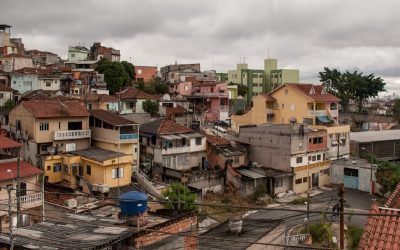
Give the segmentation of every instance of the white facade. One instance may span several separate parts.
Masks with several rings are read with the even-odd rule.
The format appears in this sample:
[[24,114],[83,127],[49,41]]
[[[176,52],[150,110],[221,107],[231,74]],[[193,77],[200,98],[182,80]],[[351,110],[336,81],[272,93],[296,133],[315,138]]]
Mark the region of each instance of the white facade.
[[17,55],[15,56],[8,56],[1,58],[0,59],[0,69],[1,69],[6,72],[11,72],[27,67],[33,67],[33,62],[31,58],[24,57],[22,56]]
[[0,91],[0,106],[3,107],[6,102],[11,99],[12,101],[13,99],[13,93],[10,91]]
[[39,89],[46,90],[59,90],[60,88],[60,79],[55,77],[39,77],[38,81]]

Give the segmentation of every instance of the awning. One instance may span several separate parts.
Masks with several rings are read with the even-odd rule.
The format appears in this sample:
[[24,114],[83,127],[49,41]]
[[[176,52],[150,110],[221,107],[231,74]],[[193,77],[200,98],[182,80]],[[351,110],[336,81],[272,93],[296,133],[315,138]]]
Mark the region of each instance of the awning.
[[317,116],[317,119],[321,122],[326,123],[330,123],[334,121],[332,120],[327,116]]

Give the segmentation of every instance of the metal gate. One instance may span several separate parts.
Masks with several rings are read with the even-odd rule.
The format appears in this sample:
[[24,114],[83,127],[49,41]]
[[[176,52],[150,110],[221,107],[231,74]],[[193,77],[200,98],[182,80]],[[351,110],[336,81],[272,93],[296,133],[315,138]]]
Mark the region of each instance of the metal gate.
[[344,175],[343,180],[344,186],[345,188],[358,189],[358,169],[344,168]]

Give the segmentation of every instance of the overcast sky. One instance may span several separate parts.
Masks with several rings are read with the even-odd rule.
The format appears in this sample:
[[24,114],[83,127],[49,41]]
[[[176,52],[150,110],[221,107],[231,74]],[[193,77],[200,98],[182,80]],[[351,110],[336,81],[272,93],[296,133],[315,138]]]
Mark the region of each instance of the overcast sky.
[[120,50],[122,58],[138,65],[155,65],[162,66],[174,63],[193,63],[200,62],[202,70],[214,69],[223,72],[235,68],[237,63],[244,57],[250,68],[262,68],[264,57],[278,58],[279,67],[300,69],[301,82],[318,82],[317,74],[325,66],[352,70],[357,69],[366,73],[373,73],[384,78],[387,83],[388,94],[400,91],[400,30],[397,26],[400,22],[400,1],[396,0],[274,0],[153,0],[64,0],[60,1],[50,0],[1,0],[0,15],[0,22],[12,25],[12,37],[22,37],[26,48],[44,50],[56,53],[66,59],[68,45],[84,45],[88,48],[96,40]]

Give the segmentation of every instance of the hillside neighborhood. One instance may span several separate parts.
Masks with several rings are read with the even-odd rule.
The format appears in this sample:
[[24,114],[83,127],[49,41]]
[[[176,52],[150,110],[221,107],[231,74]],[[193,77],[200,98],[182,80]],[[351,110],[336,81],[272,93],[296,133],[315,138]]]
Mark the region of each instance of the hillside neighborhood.
[[95,40],[89,47],[79,43],[64,48],[67,59],[55,53],[25,46],[25,37],[15,38],[12,32],[20,27],[0,23],[0,249],[237,249],[400,249],[400,97],[385,93],[385,81],[378,76],[320,66],[319,82],[302,82],[302,70],[287,67],[275,58],[266,57],[261,68],[254,68],[243,59],[238,63],[231,62],[231,70],[217,71],[197,62],[185,63],[174,62],[164,66],[138,64],[124,56],[124,51],[109,43]]

